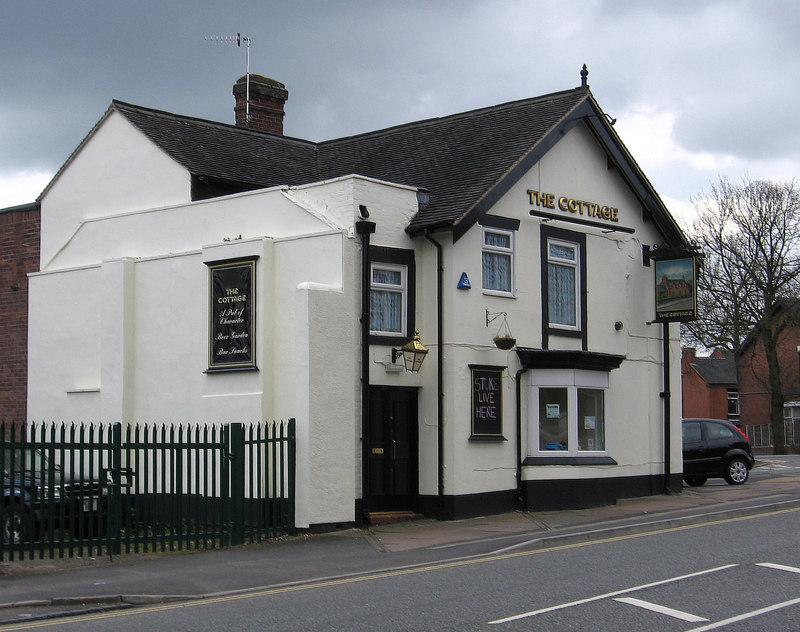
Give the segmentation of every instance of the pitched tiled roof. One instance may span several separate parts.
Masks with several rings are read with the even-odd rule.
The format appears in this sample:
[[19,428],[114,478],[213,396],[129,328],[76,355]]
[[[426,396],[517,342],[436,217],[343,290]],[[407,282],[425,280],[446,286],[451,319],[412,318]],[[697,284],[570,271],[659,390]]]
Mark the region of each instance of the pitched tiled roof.
[[514,102],[456,115],[409,124],[385,130],[320,144],[322,176],[326,177],[346,173],[356,173],[384,180],[425,188],[430,192],[430,204],[416,216],[409,227],[411,231],[429,227],[455,224],[524,156],[561,120],[578,104],[587,98],[587,90],[576,89],[570,91]]
[[318,179],[316,165],[317,148],[314,143],[249,130],[231,125],[177,115],[120,102],[115,100],[111,105],[174,159],[195,175],[227,182],[236,182],[256,188],[312,182]]
[[738,382],[737,373],[734,356],[730,351],[724,351],[722,357],[714,356],[703,358],[696,358],[692,366],[703,380],[710,385],[736,385]]
[[246,129],[235,126],[163,112],[116,101],[111,105],[194,176],[250,188],[303,184],[346,175],[355,174],[426,189],[431,200],[414,218],[407,229],[411,234],[434,228],[451,227],[465,229],[523,174],[579,118],[596,127],[603,126],[601,143],[611,138],[620,145],[616,155],[647,192],[641,199],[657,200],[655,216],[670,242],[683,241],[682,234],[635,163],[607,124],[587,88],[579,88],[444,117],[420,121],[373,132],[317,143]]

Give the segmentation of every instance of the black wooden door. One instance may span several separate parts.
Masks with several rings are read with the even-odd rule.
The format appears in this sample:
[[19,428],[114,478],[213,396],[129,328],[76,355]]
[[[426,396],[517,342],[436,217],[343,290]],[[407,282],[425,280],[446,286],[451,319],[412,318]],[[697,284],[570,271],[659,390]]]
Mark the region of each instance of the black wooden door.
[[370,509],[374,511],[403,510],[412,510],[416,508],[418,490],[417,390],[408,388],[370,386],[369,480]]

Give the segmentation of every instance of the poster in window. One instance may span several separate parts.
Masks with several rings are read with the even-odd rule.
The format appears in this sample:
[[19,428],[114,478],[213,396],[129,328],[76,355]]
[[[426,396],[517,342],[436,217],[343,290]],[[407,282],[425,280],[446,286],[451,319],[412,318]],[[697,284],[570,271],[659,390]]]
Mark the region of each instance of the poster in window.
[[229,370],[255,368],[255,286],[254,282],[255,268],[255,258],[209,263],[209,295],[210,299],[209,322],[209,371]]
[[694,320],[697,312],[696,305],[696,270],[694,257],[674,259],[655,259],[655,298],[656,322],[680,322]]
[[502,429],[502,368],[471,366],[472,390],[472,418],[471,439],[503,440]]

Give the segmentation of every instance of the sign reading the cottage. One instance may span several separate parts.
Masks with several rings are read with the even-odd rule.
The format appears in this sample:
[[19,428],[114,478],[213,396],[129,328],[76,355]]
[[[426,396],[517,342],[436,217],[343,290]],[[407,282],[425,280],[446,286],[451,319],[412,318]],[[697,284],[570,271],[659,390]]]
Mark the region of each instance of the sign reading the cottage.
[[502,379],[503,369],[488,367],[471,366],[472,390],[472,439],[489,438],[502,439]]
[[554,193],[549,193],[532,190],[526,190],[529,197],[530,204],[539,207],[553,210],[557,209],[565,213],[603,220],[613,222],[619,222],[619,212],[618,208],[588,201],[580,200],[566,196],[562,196],[556,197]]
[[209,371],[238,369],[255,367],[254,312],[254,284],[255,258],[209,263],[210,295],[209,323]]
[[655,259],[655,301],[656,321],[661,322],[688,321],[696,318],[696,270],[694,257],[674,259]]

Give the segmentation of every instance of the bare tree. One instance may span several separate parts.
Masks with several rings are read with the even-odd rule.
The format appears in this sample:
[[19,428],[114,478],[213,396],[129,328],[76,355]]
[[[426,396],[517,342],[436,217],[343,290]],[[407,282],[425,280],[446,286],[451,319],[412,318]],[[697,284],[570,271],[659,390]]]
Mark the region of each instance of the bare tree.
[[[737,185],[724,178],[712,184],[710,192],[693,201],[698,214],[693,227],[694,237],[706,256],[698,283],[698,320],[687,324],[686,337],[707,347],[721,347],[737,352],[751,335],[762,344],[767,367],[766,388],[770,395],[770,417],[775,453],[785,453],[785,437],[783,421],[784,392],[779,359],[779,339],[786,327],[796,324],[800,283],[800,194],[794,184],[750,179],[746,177]],[[779,303],[784,309],[775,311]]]

